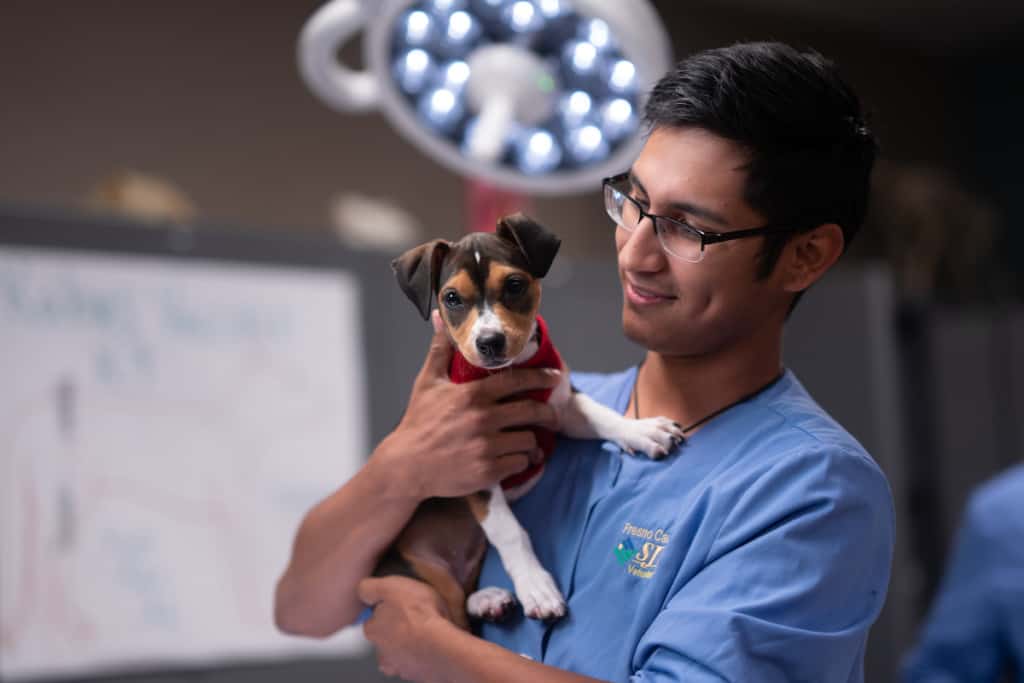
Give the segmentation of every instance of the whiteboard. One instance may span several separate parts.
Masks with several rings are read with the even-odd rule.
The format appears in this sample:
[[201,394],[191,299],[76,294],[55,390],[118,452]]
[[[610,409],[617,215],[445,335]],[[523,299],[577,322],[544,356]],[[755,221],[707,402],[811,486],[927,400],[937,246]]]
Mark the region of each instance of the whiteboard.
[[334,656],[364,652],[366,644],[356,629],[324,642],[290,638],[275,632],[272,617],[273,587],[289,556],[291,539],[304,512],[354,473],[367,453],[367,418],[358,281],[346,272],[274,266],[257,266],[0,246],[0,679],[15,681],[41,677],[218,664],[314,653]]

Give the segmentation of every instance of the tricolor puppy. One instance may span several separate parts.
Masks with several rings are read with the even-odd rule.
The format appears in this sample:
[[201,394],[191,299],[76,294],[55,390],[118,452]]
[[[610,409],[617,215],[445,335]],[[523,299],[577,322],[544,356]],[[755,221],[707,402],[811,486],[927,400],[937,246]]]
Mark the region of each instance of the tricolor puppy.
[[[543,320],[537,315],[541,298],[540,280],[548,273],[561,241],[528,217],[518,214],[501,219],[495,233],[473,233],[452,244],[438,239],[407,251],[392,264],[401,288],[426,320],[435,300],[456,350],[449,373],[454,381],[470,381],[511,366],[554,367],[562,370],[562,382],[552,391],[533,398],[549,401],[556,410],[560,433],[573,438],[612,440],[630,452],[642,451],[658,459],[683,439],[680,427],[667,418],[629,419],[572,389],[567,369],[552,344]],[[432,499],[421,506],[377,571],[415,575],[433,585],[445,600],[457,623],[468,628],[467,617],[498,619],[515,603],[512,595],[496,587],[474,591],[487,540],[496,548],[526,615],[540,620],[564,616],[566,603],[552,578],[535,557],[530,540],[511,512],[507,501],[525,494],[542,476],[543,462],[489,489],[462,499]],[[540,431],[538,441],[546,456],[554,445],[554,434]]]

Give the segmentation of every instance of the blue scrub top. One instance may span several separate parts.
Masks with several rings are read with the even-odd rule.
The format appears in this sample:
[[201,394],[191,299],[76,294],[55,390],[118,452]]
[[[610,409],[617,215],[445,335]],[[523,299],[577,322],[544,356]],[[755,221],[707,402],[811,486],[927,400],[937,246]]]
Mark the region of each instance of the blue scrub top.
[[[517,615],[504,623],[483,625],[480,635],[511,650],[556,667],[610,681],[832,682],[863,681],[863,654],[869,628],[882,608],[889,580],[894,534],[894,514],[890,490],[882,472],[861,446],[812,400],[792,373],[787,371],[781,380],[762,393],[714,418],[662,462],[626,455],[609,442],[562,439],[537,486],[512,505],[542,564],[550,571],[568,600],[568,617],[549,625]],[[637,373],[635,368],[613,375],[573,375],[575,387],[622,413]],[[496,552],[488,550],[479,586],[512,587]]]
[[979,488],[969,500],[946,574],[923,630],[920,642],[906,662],[903,679],[912,683],[929,683],[968,681],[975,683],[995,683],[1006,670],[1016,671],[1018,676],[1024,675],[1024,465],[1018,465]]

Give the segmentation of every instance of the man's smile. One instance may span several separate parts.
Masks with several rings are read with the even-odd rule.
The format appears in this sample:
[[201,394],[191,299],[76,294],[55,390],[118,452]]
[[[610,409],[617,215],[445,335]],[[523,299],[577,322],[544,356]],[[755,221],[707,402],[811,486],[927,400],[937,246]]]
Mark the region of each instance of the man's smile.
[[678,298],[668,293],[636,284],[629,279],[625,279],[624,288],[627,297],[630,302],[639,305],[651,305],[670,302]]

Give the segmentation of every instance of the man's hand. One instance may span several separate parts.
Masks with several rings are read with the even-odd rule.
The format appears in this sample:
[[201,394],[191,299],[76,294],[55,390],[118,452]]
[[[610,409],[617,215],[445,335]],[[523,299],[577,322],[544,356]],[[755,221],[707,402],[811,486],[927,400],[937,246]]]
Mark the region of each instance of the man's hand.
[[434,649],[429,642],[430,626],[436,626],[438,621],[449,622],[447,610],[439,594],[429,584],[406,577],[391,576],[383,578],[368,578],[361,581],[358,587],[358,596],[362,602],[374,608],[373,615],[363,626],[365,636],[376,646],[379,668],[382,673],[412,681],[424,682],[433,680],[435,673],[431,663],[431,654]]
[[364,625],[364,634],[376,647],[379,667],[382,673],[418,683],[519,683],[526,681],[541,683],[604,683],[597,680],[538,663],[474,636],[458,628],[449,620],[446,608],[438,593],[426,583],[400,576],[366,578],[358,584],[359,600],[375,609],[373,615]]
[[406,412],[397,428],[378,446],[369,463],[384,465],[416,497],[457,497],[485,489],[499,481],[523,470],[541,457],[534,433],[524,428],[535,425],[556,428],[557,416],[549,404],[527,399],[509,400],[513,396],[532,390],[553,388],[560,380],[560,372],[548,369],[512,369],[466,384],[453,384],[447,373],[454,352],[436,310],[432,317],[434,335],[424,364],[415,381]]

